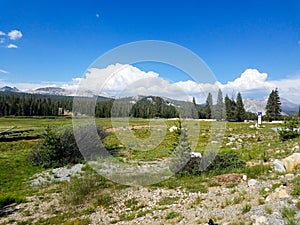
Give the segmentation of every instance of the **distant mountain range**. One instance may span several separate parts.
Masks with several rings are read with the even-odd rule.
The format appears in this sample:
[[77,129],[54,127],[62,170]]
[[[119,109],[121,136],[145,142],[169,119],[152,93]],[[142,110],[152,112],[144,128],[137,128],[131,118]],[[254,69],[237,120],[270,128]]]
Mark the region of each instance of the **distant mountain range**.
[[20,90],[15,87],[3,86],[5,87],[0,88],[0,92],[20,92]]
[[[266,112],[266,110],[265,108],[267,103],[267,99],[261,100],[259,100],[251,99],[248,98],[243,100],[244,106],[246,111],[255,113],[260,112],[264,113],[263,114],[263,116]],[[286,115],[292,114],[299,111],[299,105],[295,104],[284,98],[280,98],[281,104],[281,106],[283,113],[281,114]]]
[[[82,93],[77,93],[76,91],[70,90],[65,89],[57,87],[44,87],[42,88],[38,88],[34,90],[30,90],[23,92],[25,93],[61,96],[82,96],[91,97],[95,95],[90,91],[86,91]],[[261,111],[264,115],[266,111],[265,108],[267,103],[267,99],[260,100],[247,98],[243,100],[245,109],[246,111],[256,113]],[[282,110],[284,115],[291,114],[299,111],[299,105],[295,104],[284,98],[280,98]],[[185,102],[168,98],[163,98],[167,104],[180,107],[184,107]],[[0,87],[0,92],[16,92],[21,93],[21,91],[15,87],[6,86],[1,88]],[[127,101],[134,104],[146,96],[135,96],[133,97],[123,98]],[[114,97],[102,94],[98,96],[105,98],[112,99]]]

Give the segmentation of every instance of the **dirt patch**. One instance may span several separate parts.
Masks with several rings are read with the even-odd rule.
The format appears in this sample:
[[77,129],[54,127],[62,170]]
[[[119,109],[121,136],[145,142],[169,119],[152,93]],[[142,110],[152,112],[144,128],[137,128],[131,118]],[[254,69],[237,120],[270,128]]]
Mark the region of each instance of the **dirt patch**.
[[119,127],[115,128],[116,127],[111,128],[107,128],[106,131],[109,132],[123,131],[137,129],[150,128],[150,126],[148,125],[136,125],[134,126]]
[[223,186],[226,186],[230,184],[237,183],[237,184],[241,182],[242,180],[242,175],[240,174],[233,173],[231,174],[225,174],[216,176],[212,178],[213,181],[218,183]]

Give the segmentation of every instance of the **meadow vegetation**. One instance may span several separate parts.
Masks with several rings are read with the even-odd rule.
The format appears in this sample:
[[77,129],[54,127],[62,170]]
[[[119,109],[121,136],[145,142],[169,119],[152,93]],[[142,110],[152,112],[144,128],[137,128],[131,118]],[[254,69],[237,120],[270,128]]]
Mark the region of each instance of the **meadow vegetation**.
[[[0,121],[0,131],[15,126],[19,129],[32,129],[34,130],[25,136],[36,136],[44,139],[27,139],[0,141],[0,205],[1,209],[13,203],[27,202],[27,196],[43,196],[52,191],[63,196],[60,202],[66,212],[59,208],[57,215],[44,219],[40,218],[36,223],[44,224],[53,222],[71,224],[78,215],[91,214],[98,207],[105,209],[109,213],[116,203],[113,195],[129,187],[117,184],[96,173],[86,165],[80,177],[74,177],[68,182],[50,184],[37,188],[31,186],[30,180],[33,175],[49,168],[83,162],[75,143],[71,127],[72,120],[68,117],[10,117],[6,118],[2,117]],[[209,188],[220,186],[211,179],[217,175],[233,173],[245,174],[250,178],[258,179],[267,177],[272,169],[269,163],[271,159],[283,158],[300,149],[298,145],[300,140],[298,136],[283,141],[278,134],[271,129],[279,126],[275,124],[266,124],[260,129],[250,128],[250,123],[226,123],[226,129],[219,153],[210,166],[204,171],[199,172],[194,169],[188,172],[180,172],[166,180],[149,186],[149,190],[155,190],[160,188],[182,190],[192,193],[207,193]],[[101,132],[107,133],[103,136],[103,144],[116,158],[125,162],[148,162],[160,160],[170,156],[182,139],[181,132],[169,132],[169,128],[173,126],[179,126],[178,121],[174,120],[163,120],[166,124],[166,138],[150,151],[140,151],[134,146],[123,145],[114,131],[110,130],[112,126],[111,120],[97,118],[96,122],[97,126],[102,127]],[[188,128],[187,142],[194,143],[194,146],[190,146],[193,151],[203,153],[208,143],[212,142],[211,131],[212,123],[204,121],[186,120],[185,124]],[[129,128],[133,131],[133,135],[137,138],[147,139],[151,133],[149,129],[150,119],[130,118],[128,126],[119,130],[120,134],[128,132]],[[126,214],[121,215],[118,221],[129,221],[151,212],[140,210],[145,206],[134,197],[126,202],[126,207],[132,210]],[[245,214],[250,211],[252,206],[242,203],[244,198],[234,198],[229,205],[242,204],[240,211]],[[292,196],[299,196],[300,190],[299,176],[296,176],[289,184],[292,188]],[[157,207],[162,207],[179,201],[176,197],[167,196],[158,201]],[[170,211],[163,219],[170,220],[180,220],[182,213],[175,211]],[[282,209],[282,215],[288,222],[293,223],[292,212]],[[88,224],[89,220],[79,219],[75,224]],[[234,191],[237,185],[235,182],[226,186]],[[69,152],[65,155],[60,155],[66,148],[76,152]],[[82,211],[75,210],[79,205],[84,206]],[[272,214],[272,209],[265,207],[267,213]],[[198,126],[200,131],[196,132]]]

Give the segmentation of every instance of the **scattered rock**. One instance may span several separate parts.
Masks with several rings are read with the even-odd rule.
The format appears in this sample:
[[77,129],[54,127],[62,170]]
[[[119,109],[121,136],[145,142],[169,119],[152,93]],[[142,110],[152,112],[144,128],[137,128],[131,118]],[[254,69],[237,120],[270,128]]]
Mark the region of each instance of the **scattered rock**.
[[275,159],[273,163],[274,167],[274,169],[276,172],[285,173],[286,171],[286,170],[282,161],[277,159]]
[[275,192],[271,193],[266,199],[267,202],[277,199],[280,199],[289,198],[290,196],[285,189],[279,189],[277,190],[276,188]]
[[70,167],[64,166],[66,167],[61,167],[49,170],[42,172],[43,173],[36,174],[32,177],[31,184],[33,186],[39,186],[46,183],[50,183],[56,181],[70,181],[70,179],[72,176],[76,176],[80,174],[82,170],[83,164],[75,164],[74,166]]

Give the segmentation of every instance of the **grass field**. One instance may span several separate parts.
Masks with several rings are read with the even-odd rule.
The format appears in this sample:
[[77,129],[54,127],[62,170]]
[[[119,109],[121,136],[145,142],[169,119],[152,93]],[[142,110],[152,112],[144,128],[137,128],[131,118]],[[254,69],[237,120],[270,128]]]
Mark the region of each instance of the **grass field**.
[[[128,123],[130,128],[123,126],[117,128],[122,128],[114,132],[110,130],[109,134],[104,140],[105,145],[118,159],[128,161],[144,161],[159,160],[169,156],[177,145],[179,140],[179,135],[175,132],[169,132],[169,128],[179,123],[174,120],[162,120],[157,122],[153,125],[150,120],[131,118]],[[275,124],[266,124],[260,129],[256,129],[250,128],[251,123],[227,123],[223,126],[226,128],[220,150],[220,153],[224,153],[233,152],[237,153],[240,159],[257,164],[269,161],[271,159],[282,158],[300,149],[293,148],[298,145],[300,138],[283,142],[279,141],[278,135],[270,128],[279,126]],[[27,139],[15,141],[10,140],[0,142],[0,204],[4,205],[8,202],[18,202],[25,201],[26,197],[36,194],[39,190],[29,187],[28,179],[33,175],[44,170],[43,168],[33,166],[27,161],[27,157],[31,149],[38,143],[39,139]],[[22,129],[31,129],[35,130],[24,136],[32,136],[41,135],[48,126],[63,126],[72,124],[72,119],[63,117],[55,118],[20,118],[10,117],[8,118],[0,118],[0,132],[10,128],[16,126],[15,130]],[[186,120],[185,125],[189,130],[189,141],[194,144],[193,150],[199,152],[203,152],[208,144],[214,140],[211,134],[213,123],[193,120]],[[162,187],[169,188],[181,188],[193,191],[207,192],[207,188],[209,175],[202,175],[200,176],[175,176],[167,180],[152,186],[152,188]],[[251,169],[248,168],[244,171],[239,171],[247,174],[250,176],[256,177],[267,172],[270,168],[265,168],[259,165]],[[147,140],[153,133],[155,127],[157,135],[161,132],[166,134],[162,140],[158,145],[153,146],[151,140],[148,144]],[[112,124],[110,119],[96,119],[96,124],[108,129],[112,128]],[[116,191],[119,186],[104,179],[101,185],[106,184],[108,189],[112,187]],[[133,137],[140,141],[134,146]],[[147,151],[139,148],[145,148],[145,146],[151,149]],[[138,143],[144,143],[140,147]],[[159,123],[166,123],[163,126]],[[131,135],[128,135],[130,129]],[[63,184],[59,189],[63,188]]]

